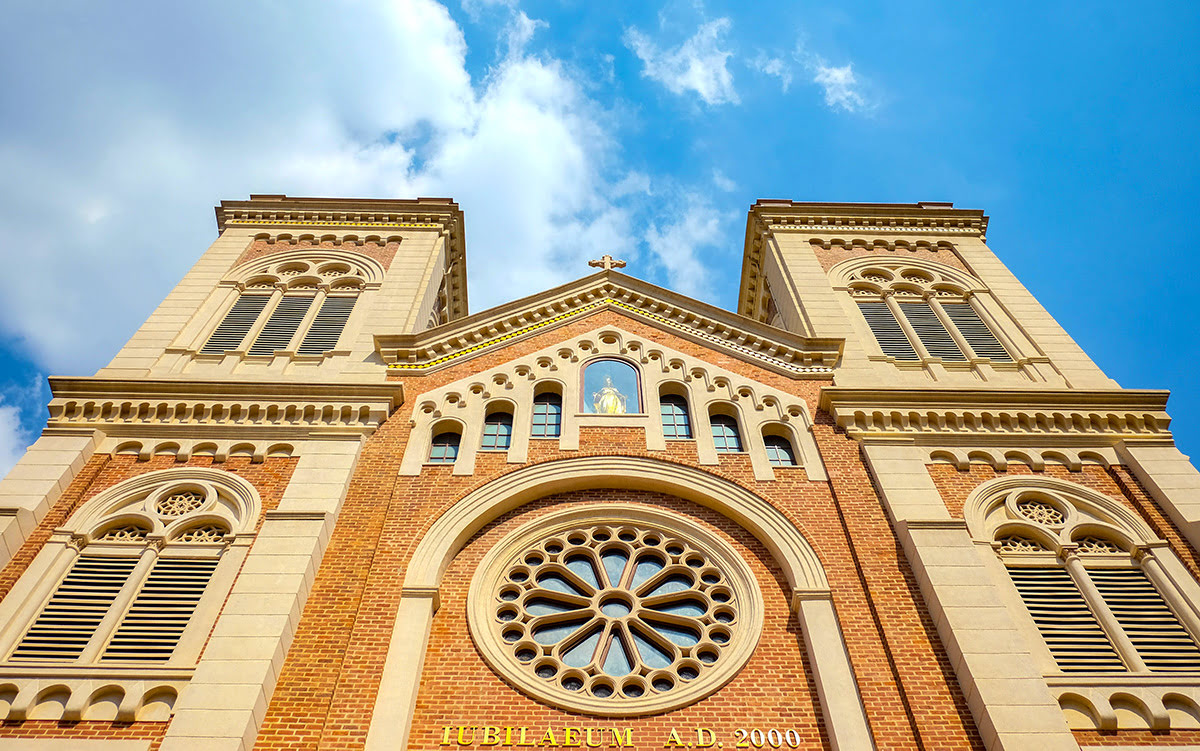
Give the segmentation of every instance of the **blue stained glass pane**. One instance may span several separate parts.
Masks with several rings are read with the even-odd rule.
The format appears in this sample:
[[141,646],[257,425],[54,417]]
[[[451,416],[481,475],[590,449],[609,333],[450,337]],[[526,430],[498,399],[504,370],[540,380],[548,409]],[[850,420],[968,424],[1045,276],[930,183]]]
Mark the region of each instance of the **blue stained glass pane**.
[[691,581],[686,577],[679,575],[675,575],[669,577],[644,596],[654,596],[682,592],[691,588]]
[[555,644],[563,640],[576,631],[585,622],[581,621],[573,621],[569,622],[555,624],[540,628],[534,631],[533,636],[534,640],[543,645]]
[[603,671],[609,675],[617,677],[626,675],[633,671],[633,665],[624,643],[624,639],[619,636],[614,636],[603,665]]
[[605,552],[601,557],[608,579],[610,586],[618,586],[620,582],[621,576],[627,564],[628,560],[627,554],[619,550]]
[[644,663],[648,666],[654,668],[664,668],[669,667],[673,660],[673,656],[633,629],[632,637]]
[[566,651],[562,658],[564,663],[571,667],[584,667],[590,663],[596,651],[601,636],[602,628],[597,628],[580,642]]
[[525,609],[529,614],[537,616],[558,613],[566,612],[579,609],[579,606],[539,598],[531,601],[526,604]]
[[681,646],[692,646],[699,642],[699,636],[692,630],[669,624],[647,621],[646,623],[657,632],[674,643]]
[[568,594],[579,595],[584,594],[567,580],[561,576],[556,574],[548,574],[538,578],[538,584],[544,588]]
[[683,601],[655,606],[651,609],[661,612],[678,615],[698,617],[703,615],[706,611],[705,605],[692,599]]
[[637,562],[633,578],[631,584],[631,588],[635,588],[651,578],[663,569],[664,565],[660,560],[651,557],[641,559]]
[[600,586],[594,567],[589,559],[581,557],[575,557],[566,562],[567,568],[594,588],[599,588]]

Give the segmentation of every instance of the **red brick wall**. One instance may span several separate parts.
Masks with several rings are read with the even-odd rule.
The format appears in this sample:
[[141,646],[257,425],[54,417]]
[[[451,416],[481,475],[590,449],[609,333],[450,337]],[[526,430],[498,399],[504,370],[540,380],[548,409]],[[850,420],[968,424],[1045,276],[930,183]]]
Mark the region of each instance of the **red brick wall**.
[[362,254],[378,261],[387,270],[399,248],[399,242],[382,243],[378,242],[365,242],[361,245],[337,243],[329,241],[320,242],[306,241],[269,243],[264,240],[254,240],[246,249],[234,265],[235,267],[247,262],[268,256],[288,251],[316,248],[327,248]]
[[[356,749],[365,741],[409,557],[434,520],[470,491],[524,465],[508,465],[505,455],[480,453],[473,477],[452,476],[450,467],[427,467],[417,478],[397,475],[410,427],[410,409],[430,390],[605,325],[613,325],[795,395],[814,406],[821,381],[792,379],[666,333],[622,313],[602,311],[520,342],[481,353],[426,376],[392,373],[405,387],[407,403],[367,441],[260,732],[258,749]],[[722,455],[719,466],[699,467],[693,442],[669,442],[667,452],[647,452],[641,430],[582,429],[579,451],[559,452],[555,441],[531,441],[529,464],[585,455],[649,456],[699,469],[741,485],[773,504],[807,536],[825,567],[860,688],[880,749],[975,749],[982,748],[927,615],[854,443],[824,424],[818,430],[818,442],[835,478],[833,485],[807,481],[803,470],[777,470],[774,482],[756,481],[747,456]],[[753,658],[746,674],[699,704],[672,714],[679,717],[713,717],[714,722],[750,713],[766,719],[781,711],[776,697],[786,695],[794,703],[792,721],[816,749],[817,716],[793,620],[771,626],[780,634],[793,631]],[[470,646],[455,593],[489,538],[478,538],[454,562],[436,625],[438,650],[455,646],[455,661],[432,662],[425,682],[454,692],[457,680],[487,689],[476,698],[524,715],[549,711],[498,681]],[[425,749],[446,720],[423,692],[412,747]],[[781,597],[772,563],[755,555],[764,590]],[[750,551],[755,543],[724,519],[702,517]],[[544,504],[530,504],[481,533],[487,537],[522,515],[535,514]],[[760,708],[753,709],[754,688],[776,683]],[[791,664],[796,670],[766,676],[755,671]],[[562,721],[579,725],[578,718],[562,715]]]
[[[102,721],[61,722],[46,720],[29,720],[18,723],[0,723],[0,738],[51,739],[108,740],[130,740],[147,739],[151,741],[148,751],[155,751],[159,748],[168,725],[166,722],[144,722],[127,724]],[[5,744],[0,740],[0,748]]]
[[926,249],[909,249],[899,248],[894,251],[880,248],[857,246],[845,246],[833,245],[828,250],[817,244],[813,244],[812,247],[823,269],[827,272],[837,264],[848,259],[869,256],[878,256],[882,259],[895,260],[911,259],[931,261],[964,271],[969,271],[954,250],[945,248],[934,251]]

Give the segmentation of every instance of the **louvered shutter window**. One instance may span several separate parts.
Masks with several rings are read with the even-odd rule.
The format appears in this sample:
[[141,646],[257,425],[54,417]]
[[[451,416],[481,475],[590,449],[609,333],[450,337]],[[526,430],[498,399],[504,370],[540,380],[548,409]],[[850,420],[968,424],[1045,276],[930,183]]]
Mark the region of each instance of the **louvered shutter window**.
[[918,360],[916,352],[885,302],[859,302],[858,305],[884,354],[900,360]]
[[72,661],[80,656],[139,561],[136,556],[117,557],[81,555],[77,560],[15,650],[11,659],[15,661]]
[[1116,619],[1150,670],[1155,671],[1200,670],[1200,649],[1142,570],[1133,568],[1113,569],[1089,568],[1088,574]]
[[255,323],[270,298],[270,295],[255,295],[243,294],[238,299],[201,350],[202,353],[212,354],[236,350]]
[[357,298],[352,296],[331,296],[326,298],[298,350],[298,354],[319,354],[335,349],[342,332],[355,304]]
[[1048,648],[1060,669],[1067,672],[1125,671],[1126,668],[1067,571],[1057,567],[1014,567],[1008,567],[1009,574]]
[[167,662],[189,622],[218,562],[216,558],[160,558],[155,564],[104,652],[103,660]]
[[942,303],[943,308],[959,332],[972,348],[977,356],[999,361],[1012,362],[1012,357],[989,329],[969,303]]
[[963,361],[967,359],[928,303],[919,302],[900,303],[900,308],[922,343],[931,356],[940,358],[944,361]]
[[287,348],[313,301],[311,296],[285,295],[281,299],[249,351],[249,355],[268,355]]

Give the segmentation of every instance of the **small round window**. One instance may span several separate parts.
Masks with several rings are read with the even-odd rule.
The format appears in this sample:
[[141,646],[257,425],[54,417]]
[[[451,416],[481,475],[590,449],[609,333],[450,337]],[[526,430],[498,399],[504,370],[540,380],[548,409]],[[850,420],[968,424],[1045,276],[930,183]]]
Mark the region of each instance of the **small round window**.
[[492,667],[526,693],[565,709],[609,716],[645,714],[687,705],[720,688],[744,665],[758,640],[762,617],[761,596],[746,564],[725,542],[689,521],[644,508],[607,506],[564,512],[520,530],[488,554],[472,584],[468,617],[474,639]]

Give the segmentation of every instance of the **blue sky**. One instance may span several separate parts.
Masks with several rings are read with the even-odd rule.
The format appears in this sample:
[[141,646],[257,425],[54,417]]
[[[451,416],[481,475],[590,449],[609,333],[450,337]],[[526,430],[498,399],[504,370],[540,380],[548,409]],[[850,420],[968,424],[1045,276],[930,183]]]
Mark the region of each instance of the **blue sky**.
[[734,305],[746,209],[757,198],[835,201],[948,201],[990,213],[989,244],[1109,375],[1126,387],[1170,388],[1174,431],[1185,454],[1200,450],[1200,390],[1194,374],[1200,318],[1188,281],[1189,218],[1199,197],[1195,113],[1200,110],[1200,9],[1192,3],[735,3],[599,4],[579,1],[326,2],[317,0],[122,4],[14,1],[6,8],[10,34],[0,51],[0,225],[11,286],[0,299],[0,472],[44,424],[45,374],[87,375],[105,363],[214,238],[213,204],[253,193],[376,197],[451,196],[466,212],[473,311],[588,273],[585,260],[608,251],[630,260],[628,272],[729,308]]

